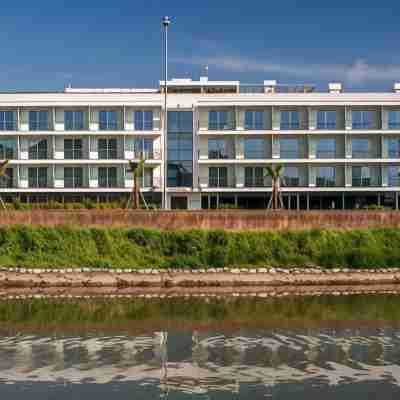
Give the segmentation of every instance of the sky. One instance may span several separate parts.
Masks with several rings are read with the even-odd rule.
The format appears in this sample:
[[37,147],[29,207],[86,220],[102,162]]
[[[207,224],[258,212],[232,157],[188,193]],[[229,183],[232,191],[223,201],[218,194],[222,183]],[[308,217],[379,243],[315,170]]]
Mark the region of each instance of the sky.
[[69,84],[73,87],[156,87],[163,74],[163,35],[161,20],[165,14],[173,20],[169,30],[169,77],[198,79],[208,64],[208,75],[211,80],[239,80],[245,83],[260,83],[264,80],[276,79],[281,83],[312,84],[325,91],[329,82],[342,82],[345,88],[353,90],[391,90],[394,81],[400,81],[400,26],[398,18],[400,14],[400,1],[392,0],[345,0],[325,1],[304,0],[298,1],[236,0],[106,0],[19,0],[2,4],[0,15],[0,90],[25,89],[62,89]]

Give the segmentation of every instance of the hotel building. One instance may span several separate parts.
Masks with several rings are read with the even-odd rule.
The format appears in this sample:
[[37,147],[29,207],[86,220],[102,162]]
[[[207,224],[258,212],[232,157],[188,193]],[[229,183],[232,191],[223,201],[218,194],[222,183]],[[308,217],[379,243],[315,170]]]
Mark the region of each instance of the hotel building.
[[132,175],[128,168],[128,160],[136,160],[145,155],[146,167],[141,180],[141,190],[147,202],[161,206],[165,180],[167,185],[167,208],[207,209],[235,205],[245,208],[265,208],[271,196],[271,180],[265,175],[264,166],[282,164],[281,195],[284,207],[290,209],[349,209],[365,207],[373,204],[399,209],[400,183],[400,84],[394,84],[393,91],[385,93],[344,92],[340,83],[330,83],[327,92],[316,92],[311,85],[282,85],[274,81],[265,81],[260,85],[246,85],[236,81],[211,81],[202,76],[198,81],[187,79],[173,79],[168,82],[167,129],[164,129],[164,81],[155,89],[101,89],[67,88],[61,92],[0,92],[0,160],[10,159],[6,177],[0,180],[0,194],[6,202],[18,199],[23,202],[70,201],[110,201],[129,196],[133,185]]

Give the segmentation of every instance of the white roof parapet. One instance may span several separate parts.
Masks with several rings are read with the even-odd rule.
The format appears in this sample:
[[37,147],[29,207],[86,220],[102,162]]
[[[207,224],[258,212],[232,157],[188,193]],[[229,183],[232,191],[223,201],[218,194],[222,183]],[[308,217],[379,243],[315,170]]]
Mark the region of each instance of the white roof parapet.
[[159,91],[158,89],[136,88],[76,88],[66,87],[65,89],[65,93],[158,93]]
[[[190,79],[174,79],[167,81],[167,85],[170,86],[186,86],[190,87],[201,86],[238,86],[240,83],[240,81],[211,81],[207,79],[201,79],[198,81],[194,81]],[[161,80],[163,81],[159,81],[160,88],[161,87],[165,86],[165,81]]]
[[393,88],[394,92],[396,93],[400,93],[400,82],[395,82]]
[[340,83],[329,83],[328,88],[330,93],[341,93],[343,91],[342,84]]

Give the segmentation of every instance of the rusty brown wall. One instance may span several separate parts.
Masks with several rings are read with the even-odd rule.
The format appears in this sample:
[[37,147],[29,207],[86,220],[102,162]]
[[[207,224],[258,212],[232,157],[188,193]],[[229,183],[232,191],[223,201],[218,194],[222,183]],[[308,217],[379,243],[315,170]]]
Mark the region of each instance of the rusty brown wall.
[[245,230],[255,230],[270,229],[274,230],[297,229],[326,228],[340,228],[344,229],[380,227],[400,227],[400,212],[376,211],[345,211],[341,212],[329,211],[306,211],[302,212],[290,211],[230,211],[226,210],[220,211],[139,211],[117,210],[34,210],[30,211],[0,211],[0,225],[27,224],[51,226],[69,224],[74,224],[84,226],[120,226],[143,227],[163,229],[193,229],[197,228],[212,229]]

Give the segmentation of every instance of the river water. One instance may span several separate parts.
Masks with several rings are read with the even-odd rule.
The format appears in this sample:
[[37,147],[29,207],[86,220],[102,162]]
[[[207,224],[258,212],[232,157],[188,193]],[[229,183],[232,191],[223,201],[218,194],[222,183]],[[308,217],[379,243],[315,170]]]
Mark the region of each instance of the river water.
[[196,326],[182,328],[169,324],[167,330],[146,328],[144,332],[136,334],[116,329],[82,327],[71,330],[62,326],[55,330],[20,328],[4,329],[0,335],[0,398],[17,400],[70,399],[136,399],[294,399],[298,400],[329,399],[354,400],[363,399],[394,399],[400,397],[400,329],[394,321],[364,320],[358,326],[355,320],[337,323],[301,324],[275,323],[273,327],[243,326],[228,326],[203,323]]

